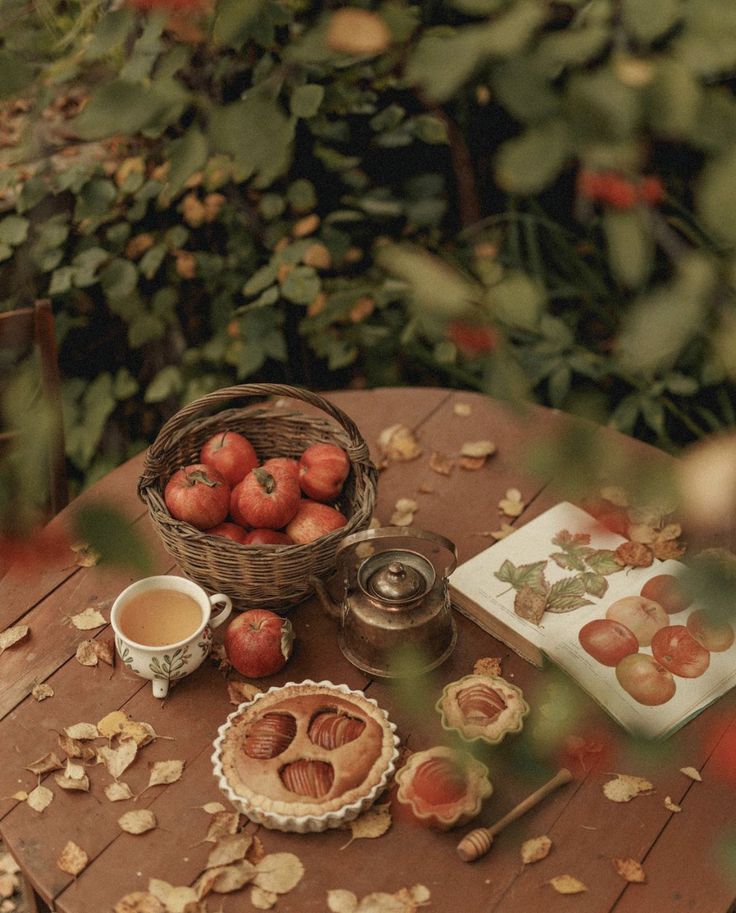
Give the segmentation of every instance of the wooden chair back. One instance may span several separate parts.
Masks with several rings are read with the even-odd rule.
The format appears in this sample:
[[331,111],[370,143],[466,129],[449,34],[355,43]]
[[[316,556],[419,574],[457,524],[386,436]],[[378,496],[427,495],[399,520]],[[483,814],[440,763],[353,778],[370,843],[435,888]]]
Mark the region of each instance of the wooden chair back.
[[[0,351],[15,353],[20,357],[36,348],[39,356],[42,393],[51,410],[53,427],[49,457],[49,516],[56,515],[68,502],[68,487],[65,458],[61,385],[53,313],[49,300],[37,300],[33,306],[0,313]],[[4,446],[12,442],[14,432],[0,430],[0,445]]]

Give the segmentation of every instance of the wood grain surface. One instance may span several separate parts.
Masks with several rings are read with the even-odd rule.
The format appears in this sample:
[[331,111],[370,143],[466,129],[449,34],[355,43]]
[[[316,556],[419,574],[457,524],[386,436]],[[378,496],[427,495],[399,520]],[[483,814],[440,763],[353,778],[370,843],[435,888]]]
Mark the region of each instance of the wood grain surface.
[[[575,693],[576,732],[605,750],[577,760],[573,780],[499,835],[486,857],[470,865],[459,860],[454,848],[467,830],[491,824],[547,779],[560,764],[559,752],[530,736],[571,709],[555,703],[554,672],[535,669],[459,615],[459,645],[446,663],[414,685],[370,679],[345,660],[337,646],[335,626],[313,598],[289,612],[297,637],[295,654],[282,672],[258,683],[261,687],[309,678],[343,683],[365,691],[387,711],[408,751],[444,741],[434,704],[444,683],[468,674],[479,657],[501,658],[504,676],[522,687],[533,709],[522,737],[480,754],[489,766],[495,789],[478,818],[465,828],[442,834],[413,827],[390,794],[394,824],[381,838],[350,840],[349,829],[302,836],[257,829],[267,852],[293,851],[304,864],[305,878],[275,903],[278,913],[325,913],[328,890],[341,888],[362,896],[423,883],[431,893],[428,910],[440,913],[528,913],[532,910],[637,913],[727,913],[736,897],[736,786],[732,753],[736,744],[736,701],[731,693],[691,722],[656,751],[631,741],[588,697]],[[210,661],[175,686],[166,702],[154,700],[149,685],[118,664],[83,668],[73,656],[80,640],[111,637],[109,626],[90,633],[76,630],[68,618],[90,605],[99,605],[107,618],[113,597],[133,579],[128,574],[75,566],[72,556],[51,561],[34,578],[12,571],[0,583],[0,629],[19,622],[31,625],[30,641],[0,654],[0,833],[40,894],[62,913],[108,913],[125,893],[145,889],[152,876],[176,885],[193,883],[203,869],[211,844],[202,843],[210,820],[202,805],[224,800],[213,777],[210,756],[217,729],[231,710],[226,675]],[[519,488],[527,508],[514,524],[521,525],[559,500],[554,481],[525,472],[529,452],[549,435],[559,434],[567,419],[553,411],[534,408],[524,417],[481,395],[430,389],[389,389],[328,395],[357,423],[377,462],[380,430],[399,421],[413,427],[424,453],[415,461],[390,463],[379,475],[377,520],[387,525],[397,499],[408,496],[419,503],[414,525],[446,535],[456,543],[461,562],[487,546],[501,519],[497,504],[508,488]],[[145,747],[122,777],[139,799],[110,803],[102,792],[112,779],[102,764],[89,767],[90,789],[87,793],[60,790],[51,773],[39,779],[55,793],[52,804],[41,814],[11,796],[19,790],[30,791],[40,780],[25,767],[57,747],[58,732],[77,722],[96,722],[116,708],[153,725],[160,738]],[[142,462],[141,455],[114,471],[81,497],[112,499],[149,539],[157,573],[177,573],[159,542],[135,493]],[[455,456],[466,441],[493,440],[499,450],[478,472],[455,468],[449,477],[433,472],[427,460],[433,450]],[[611,803],[601,789],[614,772],[650,778],[655,791],[626,803]],[[159,827],[139,837],[122,832],[116,821],[123,812],[150,807]],[[76,879],[62,872],[55,861],[69,839],[82,846],[92,861]],[[185,760],[184,776],[177,783],[145,789],[153,761]],[[539,863],[522,866],[518,850],[523,840],[545,833],[553,840],[552,853]],[[209,900],[208,910],[229,913],[252,910],[247,889]],[[646,883],[629,885],[614,869],[615,858],[636,858],[646,870]],[[582,880],[588,890],[572,897],[556,893],[549,880],[564,873]],[[638,443],[601,430],[633,456],[666,461],[665,457]],[[55,696],[39,703],[29,695],[35,682],[51,684]],[[702,771],[702,783],[689,779],[679,769],[690,765]],[[664,807],[665,796],[683,807],[677,814]],[[454,411],[458,402],[470,406],[469,416]]]

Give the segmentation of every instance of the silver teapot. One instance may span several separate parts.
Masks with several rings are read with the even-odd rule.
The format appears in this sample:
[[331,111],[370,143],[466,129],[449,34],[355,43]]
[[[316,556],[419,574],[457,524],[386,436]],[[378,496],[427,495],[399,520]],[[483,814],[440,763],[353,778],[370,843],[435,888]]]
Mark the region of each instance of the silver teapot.
[[446,580],[457,564],[456,547],[451,541],[435,533],[409,527],[385,527],[355,533],[345,538],[336,552],[337,573],[331,586],[338,591],[333,596],[319,580],[313,582],[324,609],[339,622],[338,644],[346,658],[358,668],[372,675],[385,678],[424,673],[441,664],[454,649],[457,636]]

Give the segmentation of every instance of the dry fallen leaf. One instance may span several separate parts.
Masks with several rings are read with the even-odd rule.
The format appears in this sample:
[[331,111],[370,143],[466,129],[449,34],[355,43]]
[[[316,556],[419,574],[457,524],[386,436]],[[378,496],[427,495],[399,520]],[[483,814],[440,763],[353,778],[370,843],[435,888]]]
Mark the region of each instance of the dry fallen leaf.
[[257,867],[247,860],[241,859],[230,864],[213,868],[207,871],[205,875],[209,883],[209,890],[218,893],[231,893],[254,881],[257,874]]
[[97,666],[99,659],[95,646],[95,642],[90,640],[86,640],[79,643],[75,655],[78,662],[84,666]]
[[239,681],[230,681],[228,684],[228,694],[230,703],[235,705],[252,700],[256,695],[260,693],[262,689],[251,683]]
[[216,842],[223,836],[236,833],[238,829],[240,816],[238,812],[222,811],[213,813],[206,837],[204,839],[205,842]]
[[118,710],[107,714],[96,724],[98,733],[100,737],[110,740],[116,735],[120,733],[130,718],[126,712]]
[[549,884],[560,894],[575,894],[587,891],[587,888],[583,882],[572,876],[565,874],[564,875],[556,876],[549,880]]
[[150,878],[148,887],[150,894],[162,903],[167,913],[185,913],[189,904],[195,904],[198,898],[194,889],[189,886],[174,886],[160,879]]
[[114,659],[115,655],[114,642],[112,638],[99,638],[93,641],[95,653],[98,659],[110,666],[114,666]]
[[17,625],[6,629],[0,633],[0,654],[9,648],[25,640],[30,635],[30,629],[28,625]]
[[259,887],[254,885],[251,889],[250,898],[251,905],[255,908],[261,910],[268,910],[274,907],[278,899],[279,895],[273,892],[266,891]]
[[552,841],[548,836],[544,835],[538,837],[527,839],[522,845],[520,849],[521,860],[523,864],[530,864],[546,858],[550,851],[552,846]]
[[83,612],[73,615],[70,619],[73,625],[79,630],[91,630],[106,625],[106,620],[99,611],[93,607],[87,607]]
[[169,760],[165,761],[158,761],[153,764],[150,774],[148,783],[145,789],[158,785],[165,785],[173,783],[177,781],[181,778],[184,768],[185,762],[182,760]]
[[10,900],[19,888],[21,883],[15,874],[0,874],[0,898],[3,898],[0,902],[0,913],[13,913],[17,908],[16,903]]
[[97,728],[94,724],[82,722],[65,728],[64,733],[70,738],[76,741],[94,740],[100,736]]
[[327,891],[327,905],[331,913],[356,913],[358,906],[358,898],[353,892],[343,889],[332,889]]
[[54,796],[52,791],[43,785],[39,785],[28,794],[26,802],[29,807],[38,812],[43,812],[46,807],[53,801]]
[[121,743],[126,740],[132,740],[140,748],[160,737],[149,723],[138,721],[130,720],[122,726],[119,734],[119,738]]
[[389,521],[390,525],[397,526],[410,526],[414,519],[414,514],[419,508],[418,503],[412,499],[408,498],[399,498],[396,502],[394,512]]
[[219,839],[209,854],[204,868],[208,868],[226,866],[236,861],[243,859],[252,842],[252,836],[244,833],[227,835]]
[[26,769],[39,776],[52,771],[63,769],[64,765],[55,752],[50,752],[27,766]]
[[646,881],[646,876],[644,871],[639,862],[631,858],[615,858],[612,860],[617,873],[626,881],[630,883],[642,883]]
[[93,550],[88,544],[82,543],[76,543],[70,547],[77,554],[76,564],[81,567],[89,567],[97,565],[100,557],[98,553]]
[[222,812],[226,810],[222,803],[218,802],[210,802],[200,807],[207,813],[211,815],[218,812]]
[[68,757],[89,760],[93,760],[96,756],[96,748],[91,745],[85,745],[82,741],[73,739],[64,732],[59,734],[57,741],[60,748]]
[[113,802],[127,800],[135,797],[128,784],[121,781],[114,781],[106,786],[104,790],[105,794],[109,801]]
[[34,699],[39,702],[54,696],[54,691],[52,687],[46,683],[38,683],[32,688],[31,694]]
[[502,660],[498,657],[482,657],[477,660],[473,667],[473,674],[480,675],[485,675],[493,677],[500,677],[502,674]]
[[470,405],[466,403],[462,402],[454,403],[453,410],[454,414],[463,417],[467,417],[472,413],[472,409]]
[[677,804],[672,800],[670,796],[666,796],[664,800],[664,805],[670,812],[677,813],[682,811],[681,806]]
[[88,791],[90,787],[90,782],[83,765],[74,763],[70,758],[67,763],[63,774],[56,774],[54,778],[58,786],[63,789],[68,790]]
[[304,873],[304,867],[300,860],[295,854],[285,852],[267,854],[256,866],[255,884],[264,890],[279,894],[286,893],[295,887],[301,879]]
[[415,459],[421,455],[422,451],[418,444],[413,431],[404,424],[398,423],[383,429],[378,438],[378,446],[383,456],[385,461],[409,461]]
[[695,767],[688,766],[680,769],[680,772],[695,781],[702,782],[702,777],[699,771]]
[[653,553],[650,547],[640,542],[626,541],[617,547],[613,554],[614,560],[623,567],[649,567],[653,562]]
[[372,807],[348,824],[352,834],[350,840],[339,849],[344,849],[352,843],[355,839],[380,837],[390,829],[392,822],[390,807],[388,803],[384,803]]
[[0,853],[0,871],[7,874],[14,874],[20,872],[20,866],[9,852]]
[[113,913],[167,913],[162,903],[149,892],[136,891],[126,895],[117,902],[113,909]]
[[68,841],[61,853],[56,861],[57,867],[62,871],[75,877],[88,865],[89,859],[88,854],[80,847],[72,841]]
[[104,746],[98,747],[96,752],[98,758],[103,764],[110,775],[117,780],[133,761],[137,755],[138,747],[135,741],[131,739],[124,739],[117,748],[112,748],[108,746]]
[[505,497],[499,501],[498,507],[500,512],[506,516],[511,517],[519,517],[523,511],[525,506],[520,491],[514,488],[511,488],[506,491]]
[[429,467],[435,472],[442,475],[448,476],[452,473],[455,463],[454,459],[442,453],[435,451],[430,456],[428,462]]
[[145,833],[157,826],[157,821],[153,812],[148,809],[144,809],[127,812],[118,819],[118,823],[121,829],[127,833],[137,835]]
[[460,452],[461,456],[472,458],[480,458],[485,459],[495,453],[497,449],[496,445],[489,440],[481,440],[473,442],[467,442],[462,445]]
[[609,800],[617,802],[627,802],[636,797],[643,794],[645,795],[651,793],[655,787],[647,780],[643,778],[628,775],[616,774],[616,778],[607,782],[603,785],[603,792]]

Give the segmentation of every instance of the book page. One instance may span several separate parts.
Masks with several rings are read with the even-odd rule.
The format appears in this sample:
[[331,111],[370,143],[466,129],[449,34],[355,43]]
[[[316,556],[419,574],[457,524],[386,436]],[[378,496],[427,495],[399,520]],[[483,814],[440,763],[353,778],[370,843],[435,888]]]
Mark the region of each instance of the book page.
[[[568,672],[590,696],[628,731],[649,738],[664,738],[736,683],[736,646],[726,640],[708,650],[693,641],[686,626],[689,616],[699,608],[694,605],[671,612],[657,612],[648,631],[648,620],[621,609],[620,600],[639,596],[645,583],[657,575],[680,575],[684,565],[674,560],[658,561],[645,568],[620,567],[611,554],[625,539],[599,525],[591,515],[564,501],[460,566],[450,577],[450,584],[531,643]],[[539,599],[520,600],[524,587],[536,588],[546,594],[544,609],[537,621],[518,613],[539,610]],[[592,648],[586,638],[594,628],[586,628],[581,640],[580,631],[591,622],[604,619],[610,609],[611,619],[596,629],[606,628],[606,635]],[[621,659],[622,641],[608,641],[612,619],[624,625],[627,655]],[[661,648],[665,636],[692,647],[690,659],[675,647]],[[658,660],[665,654],[667,662],[653,664],[652,633],[666,628],[657,640]]]

